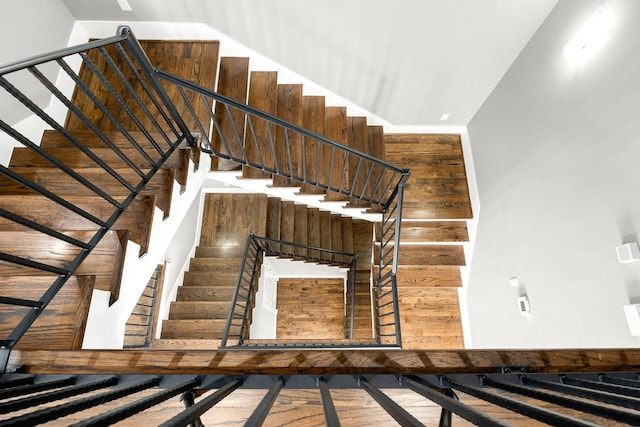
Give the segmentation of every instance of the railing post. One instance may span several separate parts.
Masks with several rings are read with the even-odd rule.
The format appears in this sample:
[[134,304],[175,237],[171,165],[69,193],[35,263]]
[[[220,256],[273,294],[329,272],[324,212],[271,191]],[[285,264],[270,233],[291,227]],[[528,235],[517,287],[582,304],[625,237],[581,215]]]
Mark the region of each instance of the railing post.
[[155,77],[156,71],[148,57],[136,38],[128,26],[119,26],[116,33],[123,36],[131,53],[154,89],[178,127],[183,133],[186,140],[191,146],[195,146],[197,141],[184,121],[174,104],[169,97],[166,92],[158,82]]

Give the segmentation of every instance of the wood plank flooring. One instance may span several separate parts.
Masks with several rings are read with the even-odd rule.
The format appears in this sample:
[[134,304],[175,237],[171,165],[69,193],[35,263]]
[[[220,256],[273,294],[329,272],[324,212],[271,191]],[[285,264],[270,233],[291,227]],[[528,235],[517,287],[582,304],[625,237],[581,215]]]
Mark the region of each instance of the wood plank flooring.
[[277,283],[277,304],[278,314],[276,339],[324,340],[329,339],[340,340],[345,338],[344,309],[344,279],[322,279],[304,278],[300,279],[282,278]]

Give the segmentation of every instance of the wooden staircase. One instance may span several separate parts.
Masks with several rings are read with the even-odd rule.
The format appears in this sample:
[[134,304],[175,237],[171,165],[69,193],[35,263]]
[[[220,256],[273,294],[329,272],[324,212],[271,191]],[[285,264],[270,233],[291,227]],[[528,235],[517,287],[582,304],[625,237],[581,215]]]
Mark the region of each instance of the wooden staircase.
[[[348,116],[345,107],[327,106],[323,97],[304,95],[302,86],[277,83],[277,73],[269,71],[250,71],[247,58],[221,58],[219,72],[216,71],[218,42],[150,42],[141,42],[154,66],[206,87],[213,87],[218,73],[217,92],[258,108],[338,142],[399,166],[412,168],[413,174],[405,189],[399,281],[403,334],[407,348],[462,347],[460,320],[456,294],[461,284],[459,267],[465,263],[462,243],[467,240],[464,220],[471,218],[471,213],[459,135],[384,135],[382,126],[369,126],[365,118]],[[356,327],[359,337],[371,337],[369,294],[373,234],[372,224],[367,221],[343,218],[318,209],[287,202],[277,202],[265,198],[265,205],[280,212],[278,221],[269,216],[263,231],[270,237],[339,250],[358,252],[357,283],[360,315]],[[117,263],[124,259],[122,249],[127,238],[141,245],[141,255],[148,251],[150,213],[156,206],[169,216],[174,182],[185,189],[189,164],[198,162],[200,151],[185,147],[160,170],[102,243],[106,251],[96,250],[79,270],[97,289],[109,289],[115,302],[118,292]],[[275,156],[268,157],[269,150],[260,148],[267,167],[279,162],[287,163],[288,172],[300,175],[320,176],[338,186],[360,185],[364,177],[353,159],[334,158],[335,164],[348,166],[344,175],[328,169],[333,154],[309,141],[303,152],[300,144],[288,142],[293,149],[289,163],[282,160],[286,137],[256,118],[252,124],[256,135],[274,134],[276,145]],[[59,171],[27,152],[17,149],[11,161],[11,168],[50,188],[63,192],[75,203],[98,215],[103,207]],[[225,285],[197,284],[187,278],[197,273],[190,271],[185,278],[185,288],[210,288],[191,291],[181,290],[162,338],[176,340],[170,331],[173,323],[199,320],[182,318],[194,315],[193,298],[223,298]],[[110,180],[84,156],[79,154],[57,133],[45,132],[42,144],[57,155],[69,160],[89,178]],[[44,217],[40,212],[56,212],[43,215],[72,233],[81,233],[92,226],[59,209],[53,210],[42,197],[30,195],[33,217]],[[375,212],[376,208],[337,193],[324,194],[318,187],[293,183],[288,179],[276,176],[272,186],[297,186],[300,194],[321,195],[325,201],[346,203],[348,207]],[[245,116],[227,113],[218,102],[214,112],[225,138],[244,138]],[[83,123],[71,117],[67,122],[68,130],[102,156],[109,157]],[[7,204],[18,208],[26,190],[11,180],[0,180],[0,197],[7,197]],[[127,143],[106,119],[89,110],[84,113],[125,150]],[[450,327],[455,338],[436,339],[434,334],[424,332],[432,317],[440,325]],[[246,238],[246,232],[240,236],[224,237],[222,243],[200,243],[201,249],[242,246]],[[31,242],[23,233],[0,221],[0,233],[8,233],[3,241]],[[244,165],[241,179],[264,179],[272,175]],[[235,162],[212,159],[212,170],[239,169]],[[255,144],[245,144],[247,160],[259,161]],[[206,105],[196,101],[198,115],[205,124],[209,116]],[[204,218],[221,229],[230,230],[234,225]],[[225,143],[212,132],[212,143],[222,150]],[[434,305],[452,307],[444,314],[434,309]],[[221,312],[220,306],[210,305],[206,313]],[[136,126],[123,120],[128,130],[135,135]],[[116,183],[105,187],[118,197]],[[221,318],[209,318],[203,323],[210,326]],[[155,344],[175,348],[180,345],[173,342]],[[228,261],[215,256],[222,266]],[[100,263],[101,267],[89,267],[91,262]],[[83,94],[75,93],[82,105]],[[173,87],[170,96],[179,97]],[[28,209],[19,212],[28,217]]]
[[[110,292],[110,305],[118,300],[127,240],[140,245],[140,256],[147,254],[155,207],[160,208],[166,219],[170,214],[174,184],[185,189],[190,165],[198,165],[200,151],[184,146],[167,161],[78,269],[75,275],[62,289],[19,343],[17,348],[40,348],[45,342],[47,347],[65,349],[80,348],[93,288]],[[148,144],[148,138],[141,133],[137,124],[127,120],[121,106],[103,90],[96,78],[82,66],[79,76],[95,93],[100,93],[107,108],[119,115],[123,126],[119,129],[91,103],[83,92],[76,87],[72,101],[116,148],[111,149],[77,117],[70,114],[65,122],[65,132],[93,152],[95,157],[88,157],[58,131],[45,131],[39,143],[40,147],[88,181],[98,183],[106,195],[118,201],[129,195],[129,190],[96,162],[106,162],[123,180],[132,183],[140,179],[129,164],[124,163],[114,150],[118,150],[132,159],[132,164],[143,172],[150,170],[148,164],[124,135],[124,130],[140,145]],[[95,223],[8,178],[0,177],[0,206],[9,212],[87,243],[100,228]],[[104,221],[114,213],[114,206],[45,159],[26,148],[15,148],[8,165],[10,170],[67,200],[73,205]],[[193,43],[189,42],[142,42],[152,62],[165,70],[212,87],[216,72],[200,65],[200,61],[217,60],[218,42]],[[78,252],[78,248],[0,217],[0,250],[29,259],[63,267],[73,260]],[[31,290],[29,297],[37,301],[53,281],[54,275],[43,275],[42,271],[0,261],[0,287],[2,296],[26,297],[15,293],[17,284]],[[1,309],[0,333],[6,336],[17,324],[25,308],[3,305]],[[36,326],[48,324],[60,331],[56,335]],[[116,86],[115,91],[122,93],[123,89]],[[98,62],[103,69],[107,69],[106,64]],[[159,138],[158,134],[151,133],[151,137]],[[202,117],[209,116],[205,109]]]
[[[152,343],[153,349],[174,349],[184,347],[204,349],[214,349],[219,346],[226,321],[244,250],[244,243],[250,230],[270,238],[304,244],[320,241],[322,227],[326,226],[332,231],[323,238],[324,248],[342,251],[353,251],[358,254],[356,307],[355,338],[371,339],[370,271],[372,224],[366,221],[349,218],[296,205],[291,202],[256,194],[234,194],[212,193],[206,195],[200,244],[190,263],[189,271],[185,273],[183,285],[178,288],[176,301],[171,304],[168,320],[163,321],[161,339]],[[307,329],[312,333],[323,334],[327,326],[323,323],[310,322]],[[340,312],[340,337],[328,336],[324,339],[344,339],[344,314]],[[300,295],[286,293],[286,283],[279,292],[285,292],[281,300],[296,299]],[[340,311],[344,310],[344,284],[340,278]],[[289,325],[291,312],[284,311],[283,325]],[[295,338],[286,333],[284,339]],[[299,253],[301,260],[307,255]],[[328,303],[329,312],[332,306]]]

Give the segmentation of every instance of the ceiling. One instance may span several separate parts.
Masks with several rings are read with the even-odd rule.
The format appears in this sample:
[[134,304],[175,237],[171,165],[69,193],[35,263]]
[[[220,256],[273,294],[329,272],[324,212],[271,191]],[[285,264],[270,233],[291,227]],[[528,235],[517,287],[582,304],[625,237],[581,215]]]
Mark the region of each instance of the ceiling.
[[[128,0],[133,10],[129,12],[121,11],[116,0],[62,0],[76,20],[116,21],[191,22],[205,23],[251,49],[295,71],[395,125],[429,126],[433,125],[466,126],[559,0],[404,0],[391,2],[387,0],[197,0]],[[444,113],[450,114],[448,122],[439,120]]]

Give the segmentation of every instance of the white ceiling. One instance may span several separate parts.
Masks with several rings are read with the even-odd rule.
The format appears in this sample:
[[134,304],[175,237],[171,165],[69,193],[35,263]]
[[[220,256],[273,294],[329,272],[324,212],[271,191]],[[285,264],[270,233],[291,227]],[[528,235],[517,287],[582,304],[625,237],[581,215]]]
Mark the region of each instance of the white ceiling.
[[[62,0],[76,20],[192,22],[205,23],[251,49],[285,66],[336,93],[395,125],[467,125],[485,100],[555,5],[559,0],[351,0],[128,0],[134,11],[122,12],[114,0]],[[443,112],[451,115],[447,122],[439,121]]]

